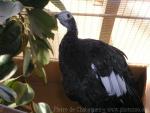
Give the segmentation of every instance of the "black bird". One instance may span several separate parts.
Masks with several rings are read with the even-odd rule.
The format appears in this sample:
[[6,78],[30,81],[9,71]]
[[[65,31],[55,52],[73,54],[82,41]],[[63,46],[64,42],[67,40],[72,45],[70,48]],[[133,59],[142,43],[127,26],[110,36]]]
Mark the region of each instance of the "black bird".
[[77,101],[91,113],[122,113],[120,112],[127,113],[144,113],[144,109],[143,104],[138,95],[135,89],[133,80],[130,77],[130,71],[126,62],[125,55],[122,51],[101,41],[90,39],[78,39],[78,33],[75,20],[69,11],[62,11],[56,15],[61,24],[67,28],[67,32],[63,38],[60,44],[59,49],[59,61],[60,67],[63,77],[63,84],[66,95],[73,101]]

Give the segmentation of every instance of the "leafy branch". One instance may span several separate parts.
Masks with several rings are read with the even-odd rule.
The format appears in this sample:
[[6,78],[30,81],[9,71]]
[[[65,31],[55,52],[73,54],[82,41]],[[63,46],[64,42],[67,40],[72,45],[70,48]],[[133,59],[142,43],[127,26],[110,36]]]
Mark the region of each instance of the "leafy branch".
[[[49,14],[43,10],[45,6],[50,2],[54,4],[58,8],[61,10],[65,10],[64,6],[60,0],[0,0],[0,104],[3,104],[13,108],[15,108],[19,106],[23,106],[27,104],[32,104],[33,111],[37,113],[43,113],[42,110],[44,107],[47,113],[51,113],[50,107],[45,103],[37,103],[37,104],[32,101],[34,99],[35,93],[33,89],[29,83],[28,84],[28,80],[34,69],[36,73],[37,71],[38,76],[43,80],[46,85],[47,81],[46,74],[44,67],[45,65],[49,64],[50,60],[50,51],[53,55],[52,47],[48,40],[54,40],[54,34],[51,30],[57,30],[57,22],[52,12]],[[17,55],[22,52],[23,54],[23,71],[22,75],[16,75],[17,68],[17,64],[15,63],[14,58]],[[24,79],[24,82],[21,82],[20,79]]]

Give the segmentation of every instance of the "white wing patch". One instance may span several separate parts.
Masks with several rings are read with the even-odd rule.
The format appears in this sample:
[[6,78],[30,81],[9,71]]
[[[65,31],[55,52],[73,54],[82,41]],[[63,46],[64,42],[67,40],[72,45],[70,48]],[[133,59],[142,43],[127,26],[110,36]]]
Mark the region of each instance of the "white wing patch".
[[[97,79],[101,79],[102,83],[104,86],[107,92],[110,96],[112,95],[116,95],[118,97],[126,93],[127,92],[126,85],[125,80],[124,82],[123,76],[122,78],[119,74],[115,74],[114,71],[112,71],[109,76],[102,77],[100,74],[98,77],[97,73],[96,73],[96,77]],[[91,67],[94,71],[94,72],[98,72],[97,71],[97,69],[93,63],[92,62]]]
[[103,84],[106,90],[109,95],[114,95],[115,93],[113,88],[110,82],[109,77],[100,77]]

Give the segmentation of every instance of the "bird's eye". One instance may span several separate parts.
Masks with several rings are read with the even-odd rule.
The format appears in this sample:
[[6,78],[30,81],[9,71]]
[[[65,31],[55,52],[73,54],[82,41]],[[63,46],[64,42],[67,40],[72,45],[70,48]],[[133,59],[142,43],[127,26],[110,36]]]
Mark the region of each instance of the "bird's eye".
[[67,16],[69,19],[71,17],[68,13]]

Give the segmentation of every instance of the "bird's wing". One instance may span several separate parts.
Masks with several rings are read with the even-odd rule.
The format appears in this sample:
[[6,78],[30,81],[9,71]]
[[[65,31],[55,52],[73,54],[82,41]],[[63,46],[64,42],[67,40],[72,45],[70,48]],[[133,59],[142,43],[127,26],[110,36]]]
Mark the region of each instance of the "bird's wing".
[[[120,100],[118,100],[122,103],[129,103],[131,104],[130,107],[143,107],[143,105],[136,92],[132,82],[133,82],[130,78],[130,72],[127,64],[125,58],[126,57],[124,53],[117,49],[118,48],[113,47],[101,42],[95,41],[89,40],[91,41],[86,41],[85,45],[84,46],[88,46],[89,44],[89,48],[86,48],[87,53],[88,57],[88,64],[86,65],[89,65],[89,72],[91,72],[91,75],[95,77],[103,87],[103,88],[107,94],[108,97],[112,97],[114,96],[118,98],[123,98]],[[82,47],[84,48],[86,47]]]
[[106,75],[101,75],[101,71],[100,73],[94,63],[91,64],[91,69],[95,75],[95,76],[103,85],[108,95],[112,96],[114,95],[118,97],[123,95],[127,93],[126,83],[122,75],[121,77],[118,73],[117,75],[112,69],[112,72],[110,74]]

